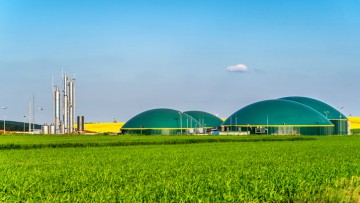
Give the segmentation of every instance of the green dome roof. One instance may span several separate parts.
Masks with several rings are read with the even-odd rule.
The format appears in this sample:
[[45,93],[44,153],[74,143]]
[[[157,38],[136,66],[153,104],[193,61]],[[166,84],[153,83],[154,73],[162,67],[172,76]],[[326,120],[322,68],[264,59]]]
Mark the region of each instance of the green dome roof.
[[149,110],[139,114],[132,118],[127,122],[125,124],[121,129],[164,129],[182,129],[199,127],[200,123],[190,116],[186,114],[176,110],[170,109],[152,109],[154,110]]
[[302,125],[306,126],[323,125],[332,125],[332,123],[324,116],[317,111],[305,105],[295,102],[287,100],[278,99],[276,100],[267,100],[254,103],[243,108],[236,112],[228,118],[226,120],[223,125],[285,125]]
[[340,119],[340,115],[341,115],[341,119],[346,119],[348,118],[336,109],[325,103],[315,99],[304,97],[296,96],[292,96],[290,97],[284,97],[279,99],[281,99],[293,101],[303,104],[312,108],[316,110],[320,113],[324,115],[326,117],[331,120]]
[[188,115],[189,115],[195,119],[204,127],[216,127],[220,126],[223,122],[221,119],[212,114],[206,112],[200,111],[185,111],[184,113]]

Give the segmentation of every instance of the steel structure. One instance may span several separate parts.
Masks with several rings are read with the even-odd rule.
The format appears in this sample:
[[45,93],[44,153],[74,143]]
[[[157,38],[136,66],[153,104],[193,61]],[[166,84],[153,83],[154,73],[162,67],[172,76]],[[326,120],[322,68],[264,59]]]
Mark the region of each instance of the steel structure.
[[[75,110],[75,78],[69,78],[65,72],[62,77],[62,87],[63,85],[62,96],[58,86],[54,86],[54,117],[55,133],[58,134],[67,134],[72,133],[74,132]],[[61,107],[61,103],[62,105],[62,110]],[[62,113],[62,115],[59,114]]]

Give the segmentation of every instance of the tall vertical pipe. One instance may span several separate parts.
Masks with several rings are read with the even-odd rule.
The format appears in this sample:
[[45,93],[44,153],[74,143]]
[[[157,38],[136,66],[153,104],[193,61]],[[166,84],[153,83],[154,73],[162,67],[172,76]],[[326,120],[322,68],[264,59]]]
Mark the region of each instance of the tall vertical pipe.
[[68,122],[69,126],[68,127],[69,133],[73,133],[74,114],[74,81],[72,78],[69,83],[69,107],[68,105],[69,111],[68,109],[69,117],[68,115],[69,123]]
[[64,95],[64,110],[63,121],[64,129],[64,133],[68,133],[68,104],[67,99],[68,101],[68,96],[66,95]]
[[[51,86],[52,84],[51,88],[52,86],[51,94],[52,92],[52,110],[53,116],[52,114],[53,121],[54,126],[55,124],[55,116],[56,112],[55,103],[55,89],[54,82],[54,78],[52,75],[52,81]],[[50,134],[52,134],[51,132]]]
[[54,102],[55,102],[54,105],[54,112],[55,118],[54,116],[55,131],[56,135],[58,133],[60,133],[60,128],[61,130],[60,123],[60,93],[59,88],[57,85],[55,90],[54,97],[55,95]]
[[75,109],[76,106],[76,102],[75,98],[76,100],[75,85],[76,85],[75,82],[75,76],[74,74],[73,83],[73,122],[75,122],[75,120],[76,110],[75,112],[76,108]]
[[64,74],[63,79],[63,118],[64,132],[62,133],[68,133],[68,96],[67,87],[68,83],[67,81],[68,79],[66,74]]

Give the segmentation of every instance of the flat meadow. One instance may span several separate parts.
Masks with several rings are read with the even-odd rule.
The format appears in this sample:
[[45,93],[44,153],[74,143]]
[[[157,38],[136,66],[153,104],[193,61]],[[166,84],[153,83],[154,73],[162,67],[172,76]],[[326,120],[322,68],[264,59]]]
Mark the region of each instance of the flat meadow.
[[88,201],[105,202],[248,202],[360,202],[360,136],[325,136],[321,137],[301,136],[139,136],[58,136],[33,135],[0,135],[0,202],[22,202],[57,201],[80,202]]

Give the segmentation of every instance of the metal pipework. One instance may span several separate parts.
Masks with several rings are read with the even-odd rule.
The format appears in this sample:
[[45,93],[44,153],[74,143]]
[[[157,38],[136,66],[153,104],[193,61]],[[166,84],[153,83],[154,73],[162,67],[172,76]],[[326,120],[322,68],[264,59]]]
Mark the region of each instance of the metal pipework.
[[73,133],[74,129],[73,126],[75,117],[74,116],[74,88],[75,86],[73,78],[72,81],[71,79],[68,86],[69,88],[69,95],[68,114],[69,112],[68,119],[69,117],[68,125],[68,129],[69,133]]
[[61,130],[60,125],[60,94],[59,87],[57,86],[55,87],[54,102],[55,102],[54,105],[55,111],[54,115],[55,115],[54,119],[55,129],[55,134],[61,133],[60,132],[60,128]]
[[64,74],[63,77],[63,120],[64,130],[63,132],[64,134],[68,133],[68,97],[67,86],[68,82],[67,81],[68,79],[66,74]]
[[63,105],[63,118],[64,132],[65,134],[68,133],[68,97],[69,96],[65,95],[63,97],[64,100]]
[[[62,96],[61,94],[58,86],[55,86],[54,95],[54,122],[55,128],[56,133],[61,133],[65,134],[74,132],[75,112],[75,79],[69,79],[65,72],[62,76],[62,86],[63,84]],[[62,115],[60,115],[61,105],[60,107],[62,101]]]

